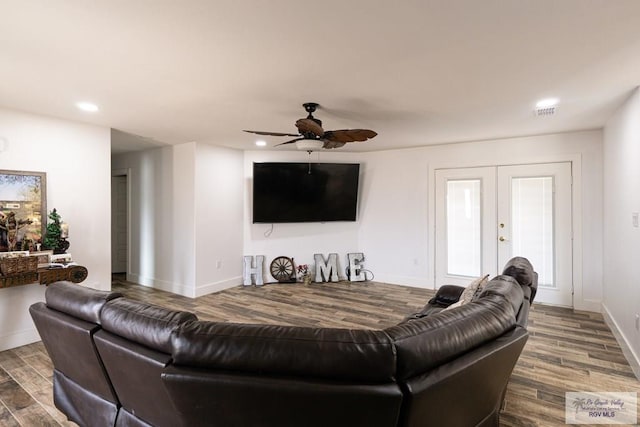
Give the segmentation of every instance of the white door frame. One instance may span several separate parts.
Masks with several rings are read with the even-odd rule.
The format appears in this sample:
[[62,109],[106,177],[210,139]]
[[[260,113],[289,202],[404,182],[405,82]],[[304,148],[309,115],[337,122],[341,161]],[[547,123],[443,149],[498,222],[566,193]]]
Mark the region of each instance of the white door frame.
[[128,230],[127,237],[127,246],[126,269],[126,280],[130,281],[129,274],[130,276],[131,256],[131,241],[132,237],[130,232],[131,218],[131,168],[124,168],[120,169],[112,169],[111,173],[111,177],[122,176],[127,176],[127,226]]
[[428,167],[428,226],[429,236],[427,236],[429,253],[428,260],[431,283],[426,283],[431,289],[435,289],[435,249],[436,243],[434,238],[436,229],[435,212],[436,189],[435,176],[435,169],[448,169],[474,167],[519,165],[530,164],[562,162],[571,162],[573,174],[572,205],[573,243],[572,260],[574,292],[574,309],[601,312],[601,301],[585,299],[583,285],[583,260],[582,249],[583,245],[582,206],[582,156],[578,154],[565,154],[563,155],[551,155],[533,156],[529,155],[521,159],[516,156],[512,161],[502,161],[479,163],[471,161],[446,161],[430,163]]
[[[465,286],[479,276],[485,274],[496,275],[497,257],[498,251],[496,226],[493,221],[487,221],[486,218],[497,218],[495,193],[496,181],[496,167],[474,167],[469,168],[439,169],[435,171],[436,201],[445,200],[446,196],[446,185],[449,180],[479,180],[481,196],[481,226],[480,271],[474,276],[460,276],[439,270],[438,265],[444,266],[448,260],[447,247],[448,239],[446,225],[439,230],[435,229],[435,258],[436,262],[434,270],[436,288],[448,284]],[[436,205],[436,225],[440,223],[446,224],[447,216],[445,207]]]
[[[546,285],[542,275],[538,284],[537,302],[573,307],[573,296],[572,259],[573,245],[572,238],[573,230],[571,222],[573,206],[571,202],[572,174],[570,162],[555,162],[541,164],[509,166],[501,166],[497,168],[498,220],[504,228],[498,230],[503,240],[498,243],[498,266],[499,270],[513,256],[519,254],[513,252],[512,245],[513,237],[512,233],[514,222],[512,216],[512,179],[532,177],[546,177],[552,179],[553,233],[553,252],[554,274],[551,279],[552,285]],[[537,263],[532,261],[535,268]]]

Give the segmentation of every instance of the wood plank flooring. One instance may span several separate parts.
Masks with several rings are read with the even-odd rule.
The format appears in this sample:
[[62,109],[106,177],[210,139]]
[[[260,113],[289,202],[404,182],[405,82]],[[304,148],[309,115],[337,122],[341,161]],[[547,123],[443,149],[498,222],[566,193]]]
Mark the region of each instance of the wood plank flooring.
[[[640,391],[640,383],[635,377],[615,339],[600,314],[581,312],[535,304],[530,314],[529,323],[530,338],[520,358],[509,383],[505,409],[501,415],[501,426],[564,426],[564,396],[566,391]],[[371,282],[361,283],[303,284],[272,284],[261,287],[237,287],[195,299],[191,299],[120,281],[114,281],[113,288],[131,298],[150,302],[168,307],[195,312],[201,320],[375,329],[394,325],[408,314],[421,308],[434,293],[430,290]],[[41,342],[0,352],[0,426],[74,426],[53,406],[52,389],[52,366]]]

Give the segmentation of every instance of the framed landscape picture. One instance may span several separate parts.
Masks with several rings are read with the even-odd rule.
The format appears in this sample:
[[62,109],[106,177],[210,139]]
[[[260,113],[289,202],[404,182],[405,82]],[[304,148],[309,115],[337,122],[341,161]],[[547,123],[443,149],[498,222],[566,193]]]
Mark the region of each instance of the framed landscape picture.
[[37,172],[0,170],[0,252],[8,251],[35,250],[36,244],[40,242],[45,233],[47,213],[46,208],[46,172]]

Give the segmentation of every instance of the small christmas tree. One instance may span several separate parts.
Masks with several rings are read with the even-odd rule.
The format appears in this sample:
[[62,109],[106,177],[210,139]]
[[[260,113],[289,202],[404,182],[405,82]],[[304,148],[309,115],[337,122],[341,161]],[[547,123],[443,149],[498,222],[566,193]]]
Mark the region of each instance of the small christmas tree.
[[46,228],[46,232],[45,236],[43,240],[43,247],[46,249],[53,249],[55,252],[60,249],[61,235],[61,218],[54,207],[48,216],[50,220]]

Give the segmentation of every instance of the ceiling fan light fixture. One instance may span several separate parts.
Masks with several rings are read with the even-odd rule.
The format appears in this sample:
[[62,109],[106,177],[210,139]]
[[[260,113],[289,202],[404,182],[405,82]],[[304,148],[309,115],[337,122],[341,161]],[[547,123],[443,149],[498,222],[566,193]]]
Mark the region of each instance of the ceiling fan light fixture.
[[297,141],[295,142],[297,150],[308,151],[315,151],[319,150],[323,148],[324,142],[320,140],[316,140],[304,139],[303,140]]
[[259,140],[255,142],[255,145],[259,147],[263,147],[267,145],[266,141],[262,140]]
[[305,118],[298,119],[295,123],[298,133],[275,132],[250,130],[244,130],[244,132],[260,135],[285,137],[293,137],[295,138],[275,145],[276,146],[291,144],[295,143],[298,150],[303,150],[310,153],[321,149],[332,149],[339,148],[350,142],[363,142],[376,136],[377,132],[367,129],[346,129],[325,131],[322,126],[322,121],[312,116],[319,104],[315,103],[307,103],[302,104],[309,115]]

